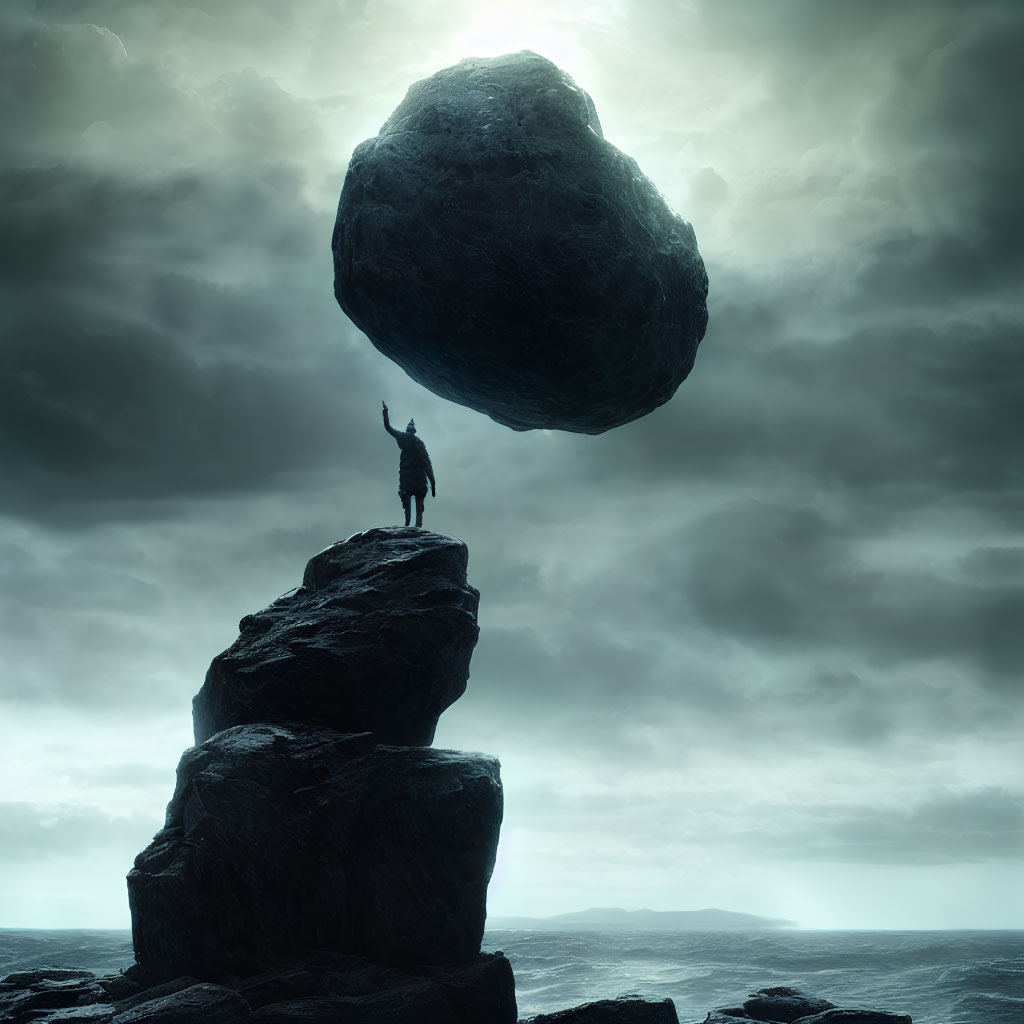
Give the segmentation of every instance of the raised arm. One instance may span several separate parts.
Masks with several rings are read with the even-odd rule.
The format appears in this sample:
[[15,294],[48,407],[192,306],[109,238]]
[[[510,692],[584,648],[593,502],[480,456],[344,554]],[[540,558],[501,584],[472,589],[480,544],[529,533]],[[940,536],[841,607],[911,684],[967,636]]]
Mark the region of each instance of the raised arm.
[[399,436],[399,432],[391,426],[389,418],[389,411],[386,403],[382,401],[383,420],[386,431],[397,439]]

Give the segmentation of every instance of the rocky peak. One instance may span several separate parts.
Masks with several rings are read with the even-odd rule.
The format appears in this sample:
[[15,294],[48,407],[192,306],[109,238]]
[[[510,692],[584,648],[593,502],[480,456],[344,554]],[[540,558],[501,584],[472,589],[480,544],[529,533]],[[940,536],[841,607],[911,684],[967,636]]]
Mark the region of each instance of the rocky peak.
[[471,655],[477,640],[478,591],[467,583],[468,550],[462,540],[410,527],[384,527],[361,532],[320,552],[307,563],[301,586],[241,621],[239,638],[212,662],[203,687],[193,701],[194,734],[198,744],[230,726],[258,723],[300,723],[321,725],[346,733],[370,732],[382,743],[422,746],[431,744],[439,715],[466,690]]

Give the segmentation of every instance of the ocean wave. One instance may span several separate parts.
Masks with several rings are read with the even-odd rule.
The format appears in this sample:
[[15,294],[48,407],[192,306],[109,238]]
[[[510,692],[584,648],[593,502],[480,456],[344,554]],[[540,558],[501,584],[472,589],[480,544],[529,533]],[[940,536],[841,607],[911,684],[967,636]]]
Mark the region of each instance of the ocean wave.
[[[766,985],[793,985],[842,1005],[860,1005],[910,1014],[916,1024],[1020,1024],[1024,1019],[1024,932],[843,933],[798,931],[727,933],[534,932],[496,929],[485,934],[484,949],[503,949],[513,966],[521,1015],[548,1012],[584,1002],[629,993],[675,1000],[681,1024],[700,1024],[710,1008],[731,1003]],[[111,975],[133,963],[131,935],[129,931],[0,929],[0,975],[38,967],[70,967]]]

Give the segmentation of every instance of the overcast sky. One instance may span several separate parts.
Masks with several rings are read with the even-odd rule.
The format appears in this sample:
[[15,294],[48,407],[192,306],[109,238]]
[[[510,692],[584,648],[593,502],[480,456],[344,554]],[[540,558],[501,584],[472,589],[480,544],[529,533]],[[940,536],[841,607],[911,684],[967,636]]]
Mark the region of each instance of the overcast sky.
[[[399,521],[396,447],[379,423],[382,397],[400,424],[414,415],[438,476],[424,524],[467,541],[482,630],[467,695],[441,718],[436,743],[500,756],[507,803],[490,913],[544,915],[598,906],[736,910],[797,919],[806,927],[1024,927],[1024,311],[1024,134],[1020,129],[1024,8],[1013,2],[751,0],[464,0],[4,0],[0,23],[0,926],[129,926],[124,875],[162,821],[180,752],[191,743],[191,703],[211,658],[235,639],[238,619],[296,585],[311,554],[360,530]],[[593,96],[607,138],[638,160],[674,209],[693,224],[710,279],[710,324],[693,372],[671,402],[644,419],[600,436],[515,432],[422,390],[372,347],[334,303],[330,239],[339,191],[353,146],[376,132],[413,82],[461,59],[529,48],[553,59]]]

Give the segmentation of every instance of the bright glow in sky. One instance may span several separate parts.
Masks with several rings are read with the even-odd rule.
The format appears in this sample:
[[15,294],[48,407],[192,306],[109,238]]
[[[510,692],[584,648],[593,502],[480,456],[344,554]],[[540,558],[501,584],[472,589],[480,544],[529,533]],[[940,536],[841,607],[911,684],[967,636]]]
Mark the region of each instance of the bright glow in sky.
[[449,48],[451,64],[467,56],[490,57],[526,49],[541,53],[572,73],[581,58],[581,50],[574,42],[574,24],[561,19],[546,5],[529,2],[522,4],[499,4],[477,5],[470,15],[466,31],[454,37]]

